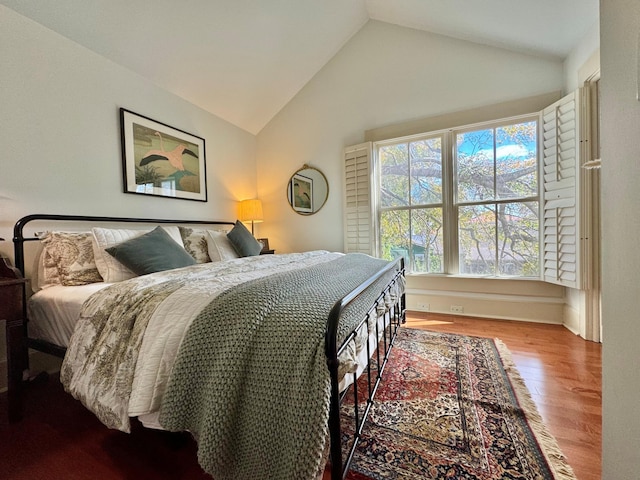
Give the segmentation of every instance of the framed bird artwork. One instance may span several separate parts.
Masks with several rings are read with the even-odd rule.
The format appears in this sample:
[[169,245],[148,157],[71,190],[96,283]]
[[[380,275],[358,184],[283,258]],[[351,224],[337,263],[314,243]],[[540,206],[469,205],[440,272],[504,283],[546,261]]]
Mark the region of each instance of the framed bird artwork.
[[124,192],[139,194],[207,202],[205,147],[205,140],[189,133],[120,107]]

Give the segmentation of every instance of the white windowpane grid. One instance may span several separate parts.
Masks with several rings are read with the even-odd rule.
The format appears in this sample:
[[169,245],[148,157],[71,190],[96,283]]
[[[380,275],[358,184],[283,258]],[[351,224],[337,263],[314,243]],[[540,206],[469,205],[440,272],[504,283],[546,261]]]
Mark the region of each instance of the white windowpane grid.
[[456,134],[456,167],[457,199],[459,203],[536,197],[538,192],[537,169],[538,162],[537,145],[537,121],[530,121],[503,126],[460,133]]
[[380,148],[379,152],[380,176],[380,203],[382,207],[388,207],[409,206],[409,175],[408,152],[408,145],[405,143]]
[[438,204],[442,202],[442,141],[441,137],[421,140],[409,143],[410,165],[410,187],[411,205],[417,205]]
[[444,229],[442,208],[419,208],[411,210],[411,249],[410,253],[411,267],[412,271],[418,273],[444,273],[444,242],[443,237]]
[[[539,273],[539,233],[537,120],[507,124],[495,123],[489,127],[472,130],[454,129],[449,134],[433,135],[381,147],[378,151],[381,168],[382,196],[387,195],[387,200],[380,203],[380,242],[385,259],[403,255],[413,273],[458,273],[470,275],[537,277]],[[445,268],[446,230],[456,229],[454,237],[459,241],[449,245],[451,255],[458,258],[458,271],[447,272]],[[443,150],[444,135],[449,135],[455,146],[452,151]],[[453,192],[453,204],[447,201],[444,193],[447,183]],[[443,172],[445,163],[453,165],[452,175],[447,178]],[[447,225],[446,218],[457,220],[455,225]],[[402,169],[407,173],[404,179],[398,178]],[[452,217],[447,212],[454,209],[458,215]]]
[[459,202],[495,200],[495,167],[494,144],[494,133],[492,129],[485,129],[462,133],[456,135],[456,167],[457,197]]
[[496,221],[495,206],[479,205],[477,206],[459,207],[458,229],[459,249],[459,270],[461,274],[478,275],[495,275],[497,263],[496,258]]
[[539,277],[539,237],[538,202],[515,202],[502,204],[468,206],[459,208],[459,269],[461,274],[498,276]]
[[421,208],[417,209],[389,210],[381,213],[381,232],[382,258],[392,260],[398,257],[404,257],[406,264],[412,272],[429,273],[443,273],[444,267],[443,221],[441,208]]

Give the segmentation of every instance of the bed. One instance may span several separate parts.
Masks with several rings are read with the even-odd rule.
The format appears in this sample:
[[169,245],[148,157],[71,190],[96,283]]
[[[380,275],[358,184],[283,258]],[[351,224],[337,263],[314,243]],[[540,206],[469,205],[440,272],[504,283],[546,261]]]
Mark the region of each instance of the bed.
[[[265,478],[315,478],[329,468],[333,479],[345,477],[405,310],[403,259],[388,262],[363,255],[318,251],[281,255],[240,255],[238,246],[228,242],[242,226],[238,223],[38,214],[21,218],[14,227],[15,264],[22,273],[28,263],[25,245],[32,257],[31,281],[34,291],[25,306],[27,346],[64,358],[60,376],[66,390],[86,405],[106,426],[129,432],[130,418],[137,418],[145,427],[190,432],[197,442],[200,466],[217,478],[257,478],[255,472],[265,470]],[[156,247],[159,241],[181,260],[139,260]],[[346,417],[340,406],[346,394],[367,398],[365,410],[356,408]],[[341,435],[341,423],[355,422],[354,437]],[[25,350],[9,362],[28,368]],[[361,374],[368,380],[365,391],[357,391]]]

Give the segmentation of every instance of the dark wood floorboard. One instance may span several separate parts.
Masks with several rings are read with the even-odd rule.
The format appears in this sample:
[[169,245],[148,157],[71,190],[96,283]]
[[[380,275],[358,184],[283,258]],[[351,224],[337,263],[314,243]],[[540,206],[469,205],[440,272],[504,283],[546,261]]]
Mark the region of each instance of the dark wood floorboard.
[[[90,412],[64,391],[58,379],[54,376],[46,382],[27,386],[24,418],[19,422],[10,425],[5,421],[0,427],[0,479],[7,480],[134,480],[212,479],[202,471],[197,462],[195,443],[188,434],[177,434],[143,428],[139,423],[134,423],[131,434],[108,429]],[[0,408],[5,408],[6,393],[0,396]]]
[[[109,430],[79,403],[64,392],[55,376],[46,383],[28,385],[25,416],[21,422],[9,425],[4,419],[0,424],[0,478],[9,480],[162,479],[210,479],[197,464],[195,444],[188,436],[144,429],[135,423],[132,434]],[[408,327],[499,338],[505,342],[550,431],[556,438],[579,480],[595,480],[600,478],[601,464],[601,345],[581,340],[563,327],[519,322],[500,321],[432,314],[413,314],[408,315]],[[0,411],[5,411],[6,395],[0,395]]]

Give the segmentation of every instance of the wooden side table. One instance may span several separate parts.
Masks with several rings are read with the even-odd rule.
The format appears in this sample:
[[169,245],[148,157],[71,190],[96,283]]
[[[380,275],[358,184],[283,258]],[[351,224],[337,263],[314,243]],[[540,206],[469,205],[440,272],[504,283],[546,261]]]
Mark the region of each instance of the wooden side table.
[[260,255],[273,254],[275,253],[275,251],[274,249],[271,249],[267,250],[262,250],[260,253]]
[[[8,418],[10,423],[22,419],[22,386],[25,350],[26,346],[24,336],[25,321],[24,308],[25,288],[27,280],[21,277],[19,272],[8,265],[5,259],[0,259],[0,320],[5,320],[8,382]],[[13,279],[9,275],[14,275]]]

